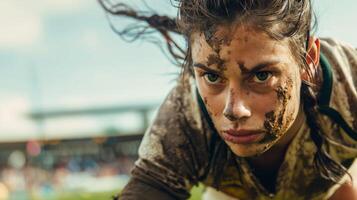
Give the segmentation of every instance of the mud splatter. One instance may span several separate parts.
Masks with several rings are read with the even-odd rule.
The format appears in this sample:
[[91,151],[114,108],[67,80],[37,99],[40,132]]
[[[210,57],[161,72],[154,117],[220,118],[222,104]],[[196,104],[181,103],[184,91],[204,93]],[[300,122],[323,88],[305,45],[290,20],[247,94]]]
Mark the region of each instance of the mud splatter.
[[287,100],[291,99],[291,95],[288,92],[288,90],[292,88],[291,84],[287,84],[287,86],[283,88],[284,87],[279,86],[276,91],[278,99],[280,100],[282,104],[286,104],[287,102]]
[[232,40],[231,39],[229,36],[225,36],[219,37],[213,36],[210,40],[206,41],[212,48],[216,53],[219,53],[221,49],[222,45],[229,46]]
[[225,61],[222,59],[221,59],[219,55],[215,54],[210,54],[207,59],[207,64],[208,66],[212,65],[216,65],[217,67],[220,71],[224,71],[226,70]]
[[215,54],[209,56],[208,59],[208,65],[215,64],[216,64],[218,68],[222,71],[226,70],[225,61],[220,56],[221,49],[223,45],[225,46],[229,46],[233,38],[233,35],[228,33],[218,34],[217,33],[217,26],[210,26],[206,28],[207,29],[203,32],[206,41],[213,50]]
[[216,31],[216,26],[210,26],[206,28],[204,32],[203,32],[207,43],[211,45],[210,43],[211,43],[213,37],[217,30]]
[[[275,126],[276,116],[274,112],[275,111],[271,111],[265,114],[266,121],[265,119],[264,123],[264,126],[268,133],[266,137],[258,143],[265,143],[273,141],[277,139],[277,135],[275,133]],[[267,145],[263,148],[265,149],[268,149],[269,145]]]
[[217,35],[217,26],[208,26],[204,32],[203,31],[205,38],[206,42],[212,47],[215,52],[219,54],[222,44],[227,46],[231,43],[233,35],[231,34],[227,34]]
[[271,136],[267,139],[275,139],[281,137],[282,134],[286,131],[288,126],[291,122],[293,119],[292,114],[288,116],[285,116],[286,110],[287,105],[289,100],[291,99],[291,95],[289,91],[291,91],[293,84],[291,80],[288,80],[285,86],[286,87],[279,86],[277,87],[276,92],[278,100],[280,104],[279,108],[275,111],[271,111],[265,114],[266,119],[264,123],[264,126],[267,131],[269,136]]

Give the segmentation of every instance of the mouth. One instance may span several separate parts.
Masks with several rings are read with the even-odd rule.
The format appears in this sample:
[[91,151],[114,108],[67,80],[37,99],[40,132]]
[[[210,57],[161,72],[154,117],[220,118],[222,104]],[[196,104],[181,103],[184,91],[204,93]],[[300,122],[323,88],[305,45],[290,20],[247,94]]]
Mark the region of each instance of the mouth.
[[250,144],[258,142],[264,138],[265,134],[266,133],[262,130],[242,130],[244,129],[238,130],[231,129],[223,131],[223,132],[222,136],[224,140],[237,144]]

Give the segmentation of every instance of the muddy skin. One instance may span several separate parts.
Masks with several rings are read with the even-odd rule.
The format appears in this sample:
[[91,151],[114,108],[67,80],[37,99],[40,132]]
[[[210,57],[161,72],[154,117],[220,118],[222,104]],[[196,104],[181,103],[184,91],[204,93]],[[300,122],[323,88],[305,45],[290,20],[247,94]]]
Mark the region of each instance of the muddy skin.
[[[292,81],[288,80],[286,85],[285,87],[279,86],[277,87],[276,92],[278,100],[280,103],[280,108],[276,111],[271,111],[265,114],[266,119],[264,123],[264,126],[268,133],[269,138],[268,136],[265,140],[261,141],[262,142],[272,141],[280,137],[286,131],[287,127],[291,122],[294,118],[291,116],[287,116],[285,117],[286,107],[288,102],[291,98],[290,91],[292,87]],[[284,124],[284,117],[285,119],[286,117],[286,121]]]
[[210,27],[206,27],[204,32],[203,32],[207,43],[210,45],[212,45],[211,42],[213,38],[215,33],[216,33],[216,28],[218,27],[214,26],[208,26]]
[[208,102],[208,98],[207,97],[203,97],[204,105],[205,103],[206,109],[207,111],[210,116],[216,116],[214,117],[218,116],[219,113],[212,113],[209,108],[210,106]]
[[224,45],[228,46],[231,43],[232,39],[230,36],[226,35],[222,37],[219,37],[215,36],[216,31],[214,28],[210,28],[205,31],[204,32],[205,37],[206,41],[212,48],[217,54],[219,54],[221,46]]
[[230,36],[227,34],[221,37],[215,35],[217,31],[215,26],[210,26],[204,31],[204,35],[207,43],[211,46],[214,51],[215,51],[216,55],[213,54],[208,57],[208,65],[216,64],[219,70],[222,71],[226,70],[226,68],[224,64],[226,62],[220,56],[221,46],[224,45],[228,46],[231,42],[232,40],[232,36]]
[[208,66],[213,65],[215,64],[220,71],[222,72],[226,70],[225,61],[222,59],[221,59],[219,55],[215,54],[210,54],[207,60],[208,60],[207,63]]
[[[228,118],[229,120],[233,121],[237,119],[238,118],[234,115],[233,111],[234,103],[234,99],[230,99],[230,101],[227,108],[224,111],[224,116]],[[234,96],[235,94],[233,89],[230,89],[230,98],[234,98]]]

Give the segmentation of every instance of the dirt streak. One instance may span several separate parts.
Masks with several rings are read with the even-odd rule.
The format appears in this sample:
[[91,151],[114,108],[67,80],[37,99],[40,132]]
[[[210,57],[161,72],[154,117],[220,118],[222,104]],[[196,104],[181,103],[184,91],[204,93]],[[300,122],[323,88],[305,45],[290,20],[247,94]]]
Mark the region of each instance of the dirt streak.
[[209,26],[204,33],[205,39],[206,41],[212,48],[216,54],[213,54],[208,57],[208,65],[212,64],[216,64],[219,70],[223,71],[226,70],[225,61],[225,60],[220,57],[220,52],[223,45],[227,45],[226,46],[230,45],[230,44],[232,40],[232,36],[228,34],[225,34],[221,36],[217,35],[217,27],[215,26]]
[[266,119],[264,123],[264,126],[268,133],[269,137],[265,140],[262,142],[265,142],[270,139],[273,140],[280,137],[284,134],[287,129],[293,118],[292,116],[285,116],[287,104],[291,97],[290,91],[291,91],[293,84],[291,80],[288,80],[286,86],[284,87],[281,86],[277,87],[276,92],[278,100],[280,104],[279,108],[275,111],[271,111],[265,114]]
[[222,59],[221,59],[219,55],[215,54],[210,54],[207,60],[207,64],[208,66],[212,65],[216,65],[218,69],[222,72],[222,71],[226,70],[225,61]]

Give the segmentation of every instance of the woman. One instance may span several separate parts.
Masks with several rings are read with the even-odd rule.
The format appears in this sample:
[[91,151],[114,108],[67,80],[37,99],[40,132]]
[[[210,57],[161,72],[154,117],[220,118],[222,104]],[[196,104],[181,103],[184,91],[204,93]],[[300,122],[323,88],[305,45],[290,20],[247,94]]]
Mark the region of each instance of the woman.
[[[309,35],[313,20],[310,0],[271,0],[267,1],[255,0],[240,1],[234,0],[180,0],[179,5],[178,29],[186,38],[188,46],[183,71],[175,87],[162,105],[156,118],[146,133],[139,150],[139,158],[132,172],[132,178],[122,193],[122,199],[188,199],[191,186],[201,183],[208,187],[203,198],[212,199],[357,199],[357,189],[353,186],[351,178],[357,174],[352,171],[357,148],[357,91],[357,51],[349,46],[331,39],[320,39]],[[163,33],[164,28],[157,28]]]

